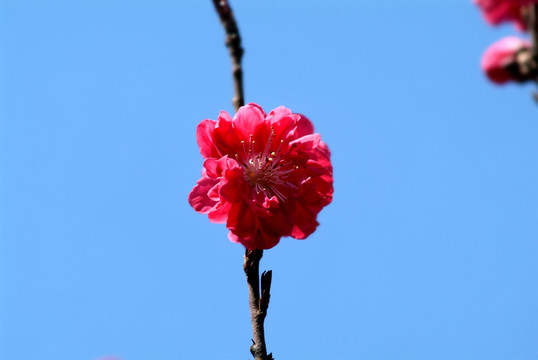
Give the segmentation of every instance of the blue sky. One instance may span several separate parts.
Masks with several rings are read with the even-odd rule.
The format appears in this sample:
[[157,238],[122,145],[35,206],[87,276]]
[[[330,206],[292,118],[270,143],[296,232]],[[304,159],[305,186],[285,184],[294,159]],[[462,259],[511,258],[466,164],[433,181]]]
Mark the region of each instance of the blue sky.
[[[243,38],[246,99],[269,110],[281,104],[308,116],[332,150],[335,181],[334,202],[321,212],[319,230],[304,242],[284,238],[276,248],[266,251],[260,267],[273,270],[272,298],[266,323],[267,345],[277,359],[456,360],[535,359],[538,355],[538,265],[538,108],[531,98],[532,86],[492,86],[478,69],[481,53],[491,42],[516,31],[510,26],[488,27],[470,1],[257,1],[237,0],[232,3]],[[14,360],[94,360],[110,354],[124,360],[211,359],[248,359],[251,333],[241,246],[227,241],[225,226],[213,224],[190,208],[186,197],[200,175],[202,161],[194,136],[198,121],[216,118],[220,110],[233,111],[230,66],[222,29],[210,1],[0,1],[0,6],[0,358]]]

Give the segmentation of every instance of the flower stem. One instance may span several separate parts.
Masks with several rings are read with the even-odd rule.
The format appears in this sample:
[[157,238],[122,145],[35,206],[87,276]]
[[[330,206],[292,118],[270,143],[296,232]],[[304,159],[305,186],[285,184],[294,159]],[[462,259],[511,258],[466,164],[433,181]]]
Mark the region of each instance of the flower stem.
[[270,296],[270,290],[272,275],[271,271],[263,272],[261,276],[261,295],[260,291],[259,263],[263,255],[263,250],[246,250],[244,260],[243,268],[246,275],[249,293],[249,303],[252,327],[253,335],[252,343],[250,350],[255,360],[273,360],[272,354],[267,355],[264,332],[264,322],[267,312]]
[[241,61],[244,50],[241,46],[241,39],[236,21],[231,8],[229,5],[227,0],[212,0],[226,33],[226,46],[228,47],[232,63],[232,72],[234,83],[234,88],[235,94],[232,101],[235,111],[244,105],[243,80],[243,75]]

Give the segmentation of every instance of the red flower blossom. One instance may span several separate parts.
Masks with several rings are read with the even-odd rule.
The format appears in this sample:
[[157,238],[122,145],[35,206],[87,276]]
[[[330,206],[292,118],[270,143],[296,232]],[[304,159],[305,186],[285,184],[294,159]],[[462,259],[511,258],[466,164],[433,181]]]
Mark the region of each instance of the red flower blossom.
[[[503,84],[510,81],[517,81],[515,70],[509,71],[508,66],[515,63],[517,59],[517,56],[521,51],[530,49],[530,43],[523,39],[511,36],[510,37],[506,37],[496,42],[486,49],[481,61],[481,65],[482,69],[491,81],[497,84]],[[514,68],[518,68],[517,63]]]
[[503,22],[514,21],[517,28],[521,30],[525,30],[527,26],[526,26],[523,15],[523,11],[524,7],[532,3],[537,3],[538,0],[474,0],[474,3],[480,7],[483,12],[484,17],[487,22],[493,25],[497,25]]
[[304,116],[292,113],[286,107],[279,107],[266,114],[260,106],[252,103],[240,108],[233,119],[223,110],[216,121],[204,120],[197,126],[197,142],[204,160],[201,178],[189,195],[189,203],[197,212],[208,215],[210,222],[225,223],[230,232],[228,236],[231,241],[240,243],[250,250],[271,248],[277,244],[282,236],[291,236],[297,239],[304,239],[315,231],[318,224],[316,218],[321,209],[332,201],[333,187],[332,167],[329,148],[314,131],[312,123]]

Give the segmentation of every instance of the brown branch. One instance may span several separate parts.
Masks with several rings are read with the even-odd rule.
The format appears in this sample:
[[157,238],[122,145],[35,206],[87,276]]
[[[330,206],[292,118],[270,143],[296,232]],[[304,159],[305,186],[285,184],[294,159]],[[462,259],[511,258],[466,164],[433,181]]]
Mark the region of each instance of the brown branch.
[[533,3],[529,5],[528,9],[527,20],[527,26],[530,34],[531,40],[531,50],[533,57],[538,57],[538,5]]
[[[263,255],[263,250],[246,250],[244,260],[243,266],[247,281],[249,294],[249,304],[253,335],[252,343],[250,350],[255,360],[274,360],[271,354],[267,355],[264,331],[264,322],[269,304],[272,275],[271,271],[263,272],[261,276],[261,297],[260,293],[259,263]],[[232,99],[232,103],[236,112],[244,103],[243,75],[241,62],[244,50],[241,46],[241,39],[236,21],[230,6],[227,0],[212,0],[226,34],[226,39],[225,43],[229,50],[232,63],[232,72],[234,84],[234,96]]]
[[[526,7],[522,7],[522,12],[531,40],[531,45],[530,50],[523,50],[518,53],[515,60],[517,68],[516,81],[520,82],[531,81],[538,83],[538,4],[532,3]],[[534,92],[532,94],[535,101],[538,103],[538,93]]]
[[234,87],[235,93],[232,102],[236,112],[244,104],[243,79],[241,61],[243,54],[243,49],[241,46],[241,39],[235,18],[227,0],[212,0],[226,33],[226,39],[225,43],[229,50],[232,63],[232,72],[234,83]]
[[259,263],[263,255],[263,250],[246,250],[244,260],[243,266],[247,281],[249,293],[249,303],[253,335],[252,343],[250,350],[255,360],[273,360],[272,354],[267,355],[267,351],[265,342],[264,327],[264,322],[267,312],[270,296],[270,290],[272,275],[271,271],[263,272],[261,278],[261,297],[260,294]]

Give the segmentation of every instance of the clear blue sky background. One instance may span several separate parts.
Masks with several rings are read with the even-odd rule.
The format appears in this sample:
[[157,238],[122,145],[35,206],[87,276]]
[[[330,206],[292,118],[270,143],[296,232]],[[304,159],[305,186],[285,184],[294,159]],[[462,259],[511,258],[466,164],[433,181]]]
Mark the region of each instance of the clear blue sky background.
[[[286,239],[263,256],[262,269],[273,269],[273,294],[266,325],[268,347],[278,359],[453,360],[528,360],[538,358],[538,107],[531,99],[532,86],[497,87],[488,83],[478,68],[481,54],[491,42],[516,31],[509,25],[491,29],[469,1],[344,1],[237,1],[232,2],[243,38],[246,99],[269,110],[281,104],[309,116],[332,150],[335,179],[335,201],[321,213],[319,230],[306,241]],[[227,241],[225,225],[214,225],[190,208],[186,197],[200,175],[202,160],[195,142],[195,127],[203,118],[215,119],[221,109],[231,111],[232,84],[224,34],[210,1],[1,0],[0,5],[0,360],[93,360],[109,354],[125,360],[248,359],[251,333],[245,281],[242,271],[243,247]]]

